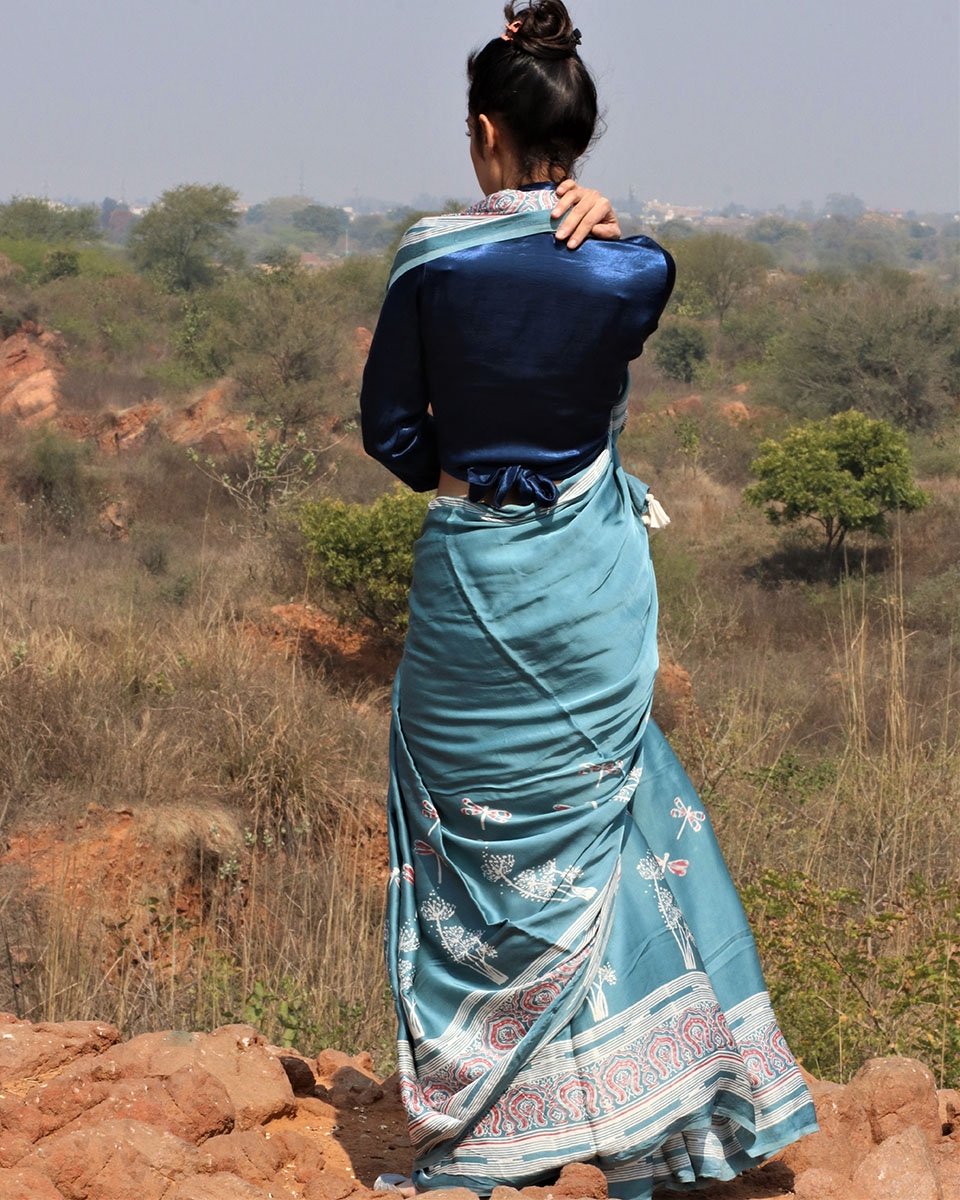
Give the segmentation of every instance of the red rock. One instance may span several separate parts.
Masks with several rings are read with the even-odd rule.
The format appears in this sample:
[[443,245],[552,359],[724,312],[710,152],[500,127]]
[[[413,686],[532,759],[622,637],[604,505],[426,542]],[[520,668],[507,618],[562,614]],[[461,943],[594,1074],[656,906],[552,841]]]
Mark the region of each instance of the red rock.
[[849,1087],[813,1080],[810,1084],[820,1126],[819,1132],[807,1136],[778,1153],[775,1158],[791,1169],[797,1177],[810,1170],[819,1168],[849,1179],[860,1163],[874,1146],[869,1119],[859,1095],[852,1093]]
[[66,1200],[168,1200],[173,1183],[196,1173],[198,1153],[192,1145],[165,1132],[135,1121],[111,1120],[94,1127],[64,1131],[44,1140],[20,1165],[24,1169],[33,1169],[49,1177]]
[[[226,1026],[209,1034],[171,1032],[142,1035],[101,1055],[84,1072],[99,1080],[167,1078],[184,1069],[195,1068],[207,1072],[221,1083],[234,1109],[236,1129],[248,1129],[295,1112],[296,1105],[288,1079],[280,1063],[267,1051],[265,1039],[250,1026]],[[72,1069],[71,1074],[81,1074],[79,1066]]]
[[13,1169],[0,1169],[0,1196],[5,1200],[64,1200],[64,1194],[58,1190],[49,1178],[34,1170],[15,1168]]
[[853,1185],[862,1191],[867,1200],[944,1200],[937,1170],[928,1142],[926,1131],[917,1126],[911,1126],[892,1135],[870,1153],[853,1174]]
[[25,1104],[39,1114],[44,1137],[68,1126],[87,1126],[109,1119],[128,1119],[151,1125],[195,1143],[233,1129],[236,1111],[223,1084],[207,1071],[191,1065],[175,1072],[167,1078],[104,1080],[96,1078],[95,1064],[88,1076],[65,1074],[38,1088],[26,1098]]
[[517,1200],[521,1195],[520,1191],[515,1188],[503,1185],[499,1185],[492,1190],[490,1200]]
[[960,1200],[960,1149],[951,1141],[942,1143],[938,1150],[938,1169],[943,1195],[943,1200]]
[[923,1132],[929,1144],[934,1144],[943,1136],[934,1077],[922,1063],[908,1058],[879,1058],[868,1061],[853,1078],[848,1087],[867,1113],[874,1142],[880,1143],[904,1129],[915,1126]]
[[58,1024],[32,1024],[9,1017],[0,1026],[0,1084],[20,1079],[26,1079],[55,1070],[83,1056],[98,1054],[119,1041],[119,1031],[112,1026],[95,1022],[69,1022]]
[[292,1178],[302,1185],[323,1174],[336,1181],[331,1185],[335,1190],[347,1189],[341,1194],[346,1195],[355,1188],[355,1181],[342,1176],[339,1172],[326,1170],[323,1150],[315,1141],[290,1129],[274,1133],[269,1130],[257,1129],[213,1138],[202,1147],[204,1170],[232,1174],[251,1184],[265,1187],[281,1176]]
[[731,401],[724,404],[720,407],[720,413],[728,422],[735,423],[749,421],[752,415],[746,404],[741,401]]
[[463,1187],[450,1187],[452,1188],[431,1189],[429,1192],[429,1200],[478,1200],[477,1194]]
[[[343,1200],[352,1194],[356,1187],[355,1181],[331,1172],[325,1172],[312,1178],[305,1186],[303,1192],[303,1200]],[[435,1199],[431,1192],[431,1200]]]
[[277,1058],[285,1072],[295,1095],[308,1095],[312,1094],[317,1082],[312,1065],[305,1057],[290,1051],[280,1050],[271,1046],[268,1051]]
[[939,1115],[942,1126],[956,1124],[960,1119],[960,1091],[949,1089],[942,1089],[937,1092]]
[[794,1200],[867,1200],[865,1193],[853,1185],[849,1179],[830,1171],[814,1168],[804,1172],[796,1178],[794,1186]]
[[600,1169],[594,1166],[578,1163],[574,1163],[564,1166],[557,1181],[552,1190],[556,1197],[568,1197],[575,1200],[607,1200],[609,1193],[606,1177]]
[[353,1066],[342,1066],[332,1075],[330,1088],[318,1085],[315,1093],[337,1108],[352,1108],[365,1107],[382,1099],[385,1093],[381,1085]]
[[179,1183],[169,1200],[272,1200],[274,1193],[240,1180],[235,1175],[217,1174],[212,1176],[197,1176]]
[[24,425],[38,425],[57,416],[61,398],[60,381],[62,366],[57,353],[58,343],[49,339],[44,342],[40,327],[31,322],[24,322],[16,333],[0,342],[0,415],[9,415]]

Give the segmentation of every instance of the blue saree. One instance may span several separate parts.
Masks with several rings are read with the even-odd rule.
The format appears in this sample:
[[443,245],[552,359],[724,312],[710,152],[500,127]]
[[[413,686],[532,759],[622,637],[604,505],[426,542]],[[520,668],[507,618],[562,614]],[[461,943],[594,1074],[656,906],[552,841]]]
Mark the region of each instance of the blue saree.
[[[751,934],[702,804],[650,715],[656,665],[657,597],[644,520],[647,488],[624,473],[612,443],[590,466],[560,484],[553,507],[519,504],[498,509],[458,498],[432,500],[416,550],[408,636],[394,688],[388,811],[391,867],[387,909],[387,963],[399,1021],[399,1063],[420,1189],[463,1185],[485,1195],[498,1185],[549,1182],[568,1161],[592,1162],[605,1171],[614,1197],[641,1200],[657,1185],[681,1188],[732,1177],[817,1127],[810,1096],[771,1011]],[[443,248],[435,233],[421,240],[429,254]],[[515,227],[529,234],[531,226],[511,213]]]

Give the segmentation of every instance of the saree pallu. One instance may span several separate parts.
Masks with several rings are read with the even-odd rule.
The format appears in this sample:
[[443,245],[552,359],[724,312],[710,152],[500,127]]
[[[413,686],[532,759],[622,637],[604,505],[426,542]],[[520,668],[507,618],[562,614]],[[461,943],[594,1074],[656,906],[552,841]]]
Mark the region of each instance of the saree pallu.
[[433,500],[416,550],[409,631],[394,690],[389,801],[391,877],[388,889],[387,962],[398,1011],[401,1084],[416,1158],[414,1180],[421,1189],[461,1185],[487,1195],[495,1186],[547,1182],[568,1161],[593,1162],[605,1171],[612,1195],[628,1200],[650,1196],[655,1184],[678,1188],[736,1175],[817,1126],[810,1096],[771,1011],[751,935],[701,802],[650,715],[657,660],[655,582],[643,520],[647,489],[622,471],[612,447],[585,471],[563,484],[555,507],[515,506],[500,510],[454,498]]

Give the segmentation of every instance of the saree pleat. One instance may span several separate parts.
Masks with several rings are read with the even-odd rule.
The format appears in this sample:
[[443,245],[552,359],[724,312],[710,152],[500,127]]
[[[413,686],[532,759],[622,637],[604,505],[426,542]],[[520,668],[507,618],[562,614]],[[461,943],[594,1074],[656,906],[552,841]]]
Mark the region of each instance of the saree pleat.
[[458,499],[433,501],[416,548],[409,631],[394,690],[389,807],[391,878],[388,890],[387,961],[398,1009],[401,1080],[421,1188],[464,1185],[484,1195],[498,1185],[547,1181],[567,1161],[595,1162],[607,1173],[613,1194],[627,1200],[649,1196],[656,1182],[676,1187],[731,1177],[816,1127],[810,1096],[772,1015],[750,931],[703,806],[650,714],[656,667],[656,588],[642,515],[647,489],[624,473],[613,449],[563,486],[555,507],[513,506],[499,511]]

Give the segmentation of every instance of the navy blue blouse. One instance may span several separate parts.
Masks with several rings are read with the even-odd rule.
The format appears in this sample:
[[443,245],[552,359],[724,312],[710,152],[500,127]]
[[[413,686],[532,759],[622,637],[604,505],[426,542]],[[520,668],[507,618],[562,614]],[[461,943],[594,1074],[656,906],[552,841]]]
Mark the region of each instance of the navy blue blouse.
[[655,329],[674,285],[675,268],[671,255],[650,238],[638,237],[612,242],[589,239],[573,252],[547,232],[459,250],[409,270],[391,286],[382,309],[363,376],[361,407],[364,447],[371,455],[417,492],[436,488],[441,468],[470,485],[470,496],[477,500],[494,487],[498,504],[513,486],[522,500],[550,504],[557,498],[554,484],[587,467],[606,446],[611,413],[621,394],[628,362],[639,356],[645,340]]

